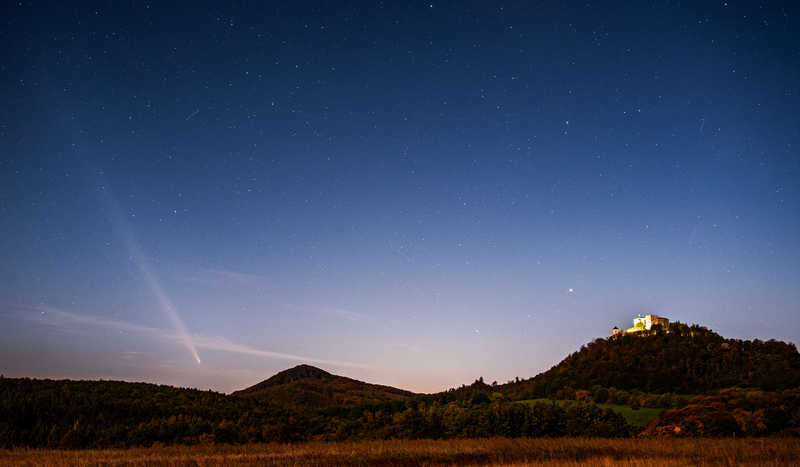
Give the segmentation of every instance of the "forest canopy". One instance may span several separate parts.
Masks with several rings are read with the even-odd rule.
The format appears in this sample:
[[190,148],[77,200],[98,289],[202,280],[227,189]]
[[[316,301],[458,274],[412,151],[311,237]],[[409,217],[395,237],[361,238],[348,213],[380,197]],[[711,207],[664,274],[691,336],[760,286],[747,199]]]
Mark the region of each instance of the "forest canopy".
[[[474,383],[434,394],[417,394],[337,376],[303,364],[232,395],[152,384],[111,381],[62,381],[0,377],[0,447],[96,448],[188,444],[336,441],[382,439],[438,439],[502,437],[593,437],[666,436],[689,437],[757,436],[797,436],[800,425],[800,356],[794,344],[775,341],[726,339],[704,327],[673,323],[667,328],[607,339],[596,339],[544,373],[530,379],[488,384],[479,377]],[[630,425],[618,409],[623,406],[634,411],[644,406],[663,410],[642,428]],[[523,403],[519,401],[543,398],[546,402]],[[605,403],[617,407],[602,409],[596,405]]]

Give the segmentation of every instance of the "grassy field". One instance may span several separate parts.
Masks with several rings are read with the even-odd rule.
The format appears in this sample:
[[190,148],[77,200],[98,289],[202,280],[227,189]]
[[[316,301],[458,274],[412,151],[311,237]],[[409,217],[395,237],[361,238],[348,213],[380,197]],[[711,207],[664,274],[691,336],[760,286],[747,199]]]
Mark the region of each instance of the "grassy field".
[[0,467],[13,466],[61,467],[120,466],[176,467],[237,466],[310,466],[351,467],[380,466],[384,467],[417,466],[515,466],[569,467],[582,466],[669,467],[677,466],[732,467],[800,466],[800,441],[792,439],[714,440],[689,440],[669,439],[647,440],[563,439],[509,439],[498,438],[489,440],[413,441],[383,441],[348,443],[317,443],[297,445],[272,445],[165,447],[111,450],[61,451],[20,449],[0,451]]
[[[660,414],[662,409],[646,408],[641,408],[637,410],[634,410],[627,406],[623,406],[608,404],[595,404],[602,409],[610,408],[621,413],[631,425],[638,426],[642,426]],[[548,399],[532,399],[530,400],[519,401],[521,402],[530,404],[539,402],[544,403],[552,403],[552,400]],[[581,403],[576,401],[566,400],[555,400],[555,403],[561,405],[567,403]]]
[[564,467],[587,466],[663,467],[682,466],[728,467],[749,466],[800,466],[800,441],[791,439],[723,440],[688,440],[670,439],[648,440],[562,439],[511,439],[498,438],[489,440],[420,441],[382,441],[335,444],[270,445],[165,447],[91,451],[61,451],[28,449],[0,450],[0,466],[61,467],[120,466],[176,467],[237,466],[312,466],[349,467],[381,466],[385,467],[416,466],[527,466]]

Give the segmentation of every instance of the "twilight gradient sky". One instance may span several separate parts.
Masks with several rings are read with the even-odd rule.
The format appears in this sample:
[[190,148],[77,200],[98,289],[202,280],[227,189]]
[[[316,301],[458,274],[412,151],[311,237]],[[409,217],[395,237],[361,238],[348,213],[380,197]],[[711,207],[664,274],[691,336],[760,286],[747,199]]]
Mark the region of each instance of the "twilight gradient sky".
[[436,392],[484,378],[488,382],[530,377],[550,368],[580,346],[647,313],[705,326],[731,338],[800,341],[800,8],[795,2],[711,1],[539,2],[230,2],[127,1],[113,2],[8,2],[0,14],[0,371],[4,376],[142,381],[228,392],[246,387],[299,363],[309,363],[336,374],[419,392]]

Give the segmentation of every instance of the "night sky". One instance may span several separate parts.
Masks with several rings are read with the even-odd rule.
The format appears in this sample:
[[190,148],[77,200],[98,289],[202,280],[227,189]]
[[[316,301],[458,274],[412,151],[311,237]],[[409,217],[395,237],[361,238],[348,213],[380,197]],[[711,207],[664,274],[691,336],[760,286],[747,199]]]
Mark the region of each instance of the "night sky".
[[501,383],[542,373],[588,342],[649,313],[708,327],[728,338],[800,341],[800,9],[795,2],[645,2],[252,2],[6,2],[0,14],[0,368],[4,376],[139,381],[232,392],[304,362],[339,375],[419,392],[437,392],[482,378]]

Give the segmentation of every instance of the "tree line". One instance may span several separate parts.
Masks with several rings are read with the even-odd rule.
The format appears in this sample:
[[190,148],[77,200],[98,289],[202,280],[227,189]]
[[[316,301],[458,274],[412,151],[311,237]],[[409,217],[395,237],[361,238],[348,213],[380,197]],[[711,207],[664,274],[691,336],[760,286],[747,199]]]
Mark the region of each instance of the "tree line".
[[728,388],[706,396],[697,396],[680,409],[664,412],[642,429],[640,435],[647,437],[760,437],[769,436],[796,437],[800,436],[797,429],[800,418],[800,389],[787,390],[780,392],[769,392],[758,389]]
[[216,443],[242,443],[328,441],[375,439],[434,439],[504,437],[558,437],[562,436],[627,437],[632,433],[622,416],[610,410],[601,410],[592,405],[558,406],[554,404],[527,405],[514,402],[497,393],[490,395],[488,386],[476,380],[470,392],[465,391],[422,396],[402,400],[375,402],[310,409],[283,407],[255,400],[211,392],[140,383],[109,381],[62,381],[2,378],[0,382],[0,447],[26,446],[68,449]]

